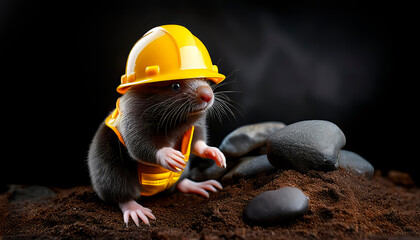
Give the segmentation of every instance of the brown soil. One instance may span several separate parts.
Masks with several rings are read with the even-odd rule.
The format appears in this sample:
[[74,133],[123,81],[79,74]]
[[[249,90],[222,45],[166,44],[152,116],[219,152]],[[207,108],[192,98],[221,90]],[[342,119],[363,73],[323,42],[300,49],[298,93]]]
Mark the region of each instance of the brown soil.
[[[305,175],[292,170],[263,175],[227,186],[221,191],[214,194],[208,199],[193,195],[177,193],[170,195],[161,195],[141,200],[142,204],[152,209],[157,220],[151,222],[150,226],[143,224],[137,227],[131,222],[128,228],[124,226],[121,213],[117,207],[108,205],[100,201],[90,187],[80,187],[64,190],[55,189],[58,193],[56,197],[29,201],[19,201],[9,202],[10,193],[0,194],[0,239],[56,238],[63,239],[109,238],[114,239],[126,238],[141,239],[402,239],[420,239],[420,189],[408,186],[398,186],[395,182],[395,177],[387,179],[376,174],[372,181],[340,170],[326,173],[313,171]],[[306,215],[291,222],[270,226],[250,226],[243,220],[243,211],[249,201],[262,192],[279,188],[285,186],[294,186],[300,189],[310,197],[310,208]]]

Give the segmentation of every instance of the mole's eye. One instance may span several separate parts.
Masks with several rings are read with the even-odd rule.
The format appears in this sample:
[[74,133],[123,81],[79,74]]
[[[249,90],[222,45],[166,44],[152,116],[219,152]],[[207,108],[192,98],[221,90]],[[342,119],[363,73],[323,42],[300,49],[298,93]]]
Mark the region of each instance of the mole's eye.
[[171,86],[171,87],[173,91],[177,91],[180,90],[181,87],[179,83],[173,83]]

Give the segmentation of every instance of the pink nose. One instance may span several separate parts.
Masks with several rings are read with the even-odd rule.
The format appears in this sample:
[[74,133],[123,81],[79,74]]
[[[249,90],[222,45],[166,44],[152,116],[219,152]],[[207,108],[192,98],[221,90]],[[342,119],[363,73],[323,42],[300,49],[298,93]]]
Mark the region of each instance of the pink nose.
[[213,93],[210,87],[206,86],[201,86],[197,88],[197,92],[198,96],[201,100],[205,102],[209,102],[211,101],[213,97]]

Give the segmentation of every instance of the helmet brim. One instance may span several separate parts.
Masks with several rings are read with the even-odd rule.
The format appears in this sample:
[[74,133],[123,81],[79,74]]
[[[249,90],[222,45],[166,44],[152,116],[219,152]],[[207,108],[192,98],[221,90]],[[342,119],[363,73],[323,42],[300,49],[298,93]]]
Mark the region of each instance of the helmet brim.
[[132,82],[122,84],[117,87],[117,93],[123,94],[131,87],[137,85],[148,83],[167,81],[198,78],[203,78],[208,79],[212,81],[217,84],[223,81],[226,77],[222,74],[206,69],[187,69],[185,70],[181,70],[175,73],[159,75],[148,78],[142,79],[137,79]]

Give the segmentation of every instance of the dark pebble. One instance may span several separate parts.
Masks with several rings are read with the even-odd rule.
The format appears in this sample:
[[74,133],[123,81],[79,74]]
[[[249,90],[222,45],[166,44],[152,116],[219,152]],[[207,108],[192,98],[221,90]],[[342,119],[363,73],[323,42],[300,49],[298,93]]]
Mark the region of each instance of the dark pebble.
[[56,193],[52,190],[46,187],[42,186],[32,185],[34,186],[23,187],[25,186],[12,185],[9,191],[11,194],[8,201],[12,202],[30,200],[35,200],[44,198],[55,197]]
[[308,211],[309,205],[309,199],[300,189],[293,187],[284,187],[276,190],[268,191],[262,193],[250,201],[245,210],[245,217],[250,223],[260,225],[270,225],[277,224],[282,222],[289,221],[304,215]]

